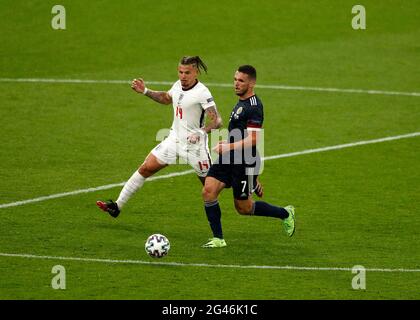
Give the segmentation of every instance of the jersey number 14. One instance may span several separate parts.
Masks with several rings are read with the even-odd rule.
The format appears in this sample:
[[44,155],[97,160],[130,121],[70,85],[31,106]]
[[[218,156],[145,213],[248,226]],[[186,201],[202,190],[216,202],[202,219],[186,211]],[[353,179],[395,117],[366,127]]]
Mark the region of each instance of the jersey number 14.
[[183,111],[181,107],[179,106],[177,106],[176,113],[176,117],[180,117],[178,118],[182,119],[183,113]]

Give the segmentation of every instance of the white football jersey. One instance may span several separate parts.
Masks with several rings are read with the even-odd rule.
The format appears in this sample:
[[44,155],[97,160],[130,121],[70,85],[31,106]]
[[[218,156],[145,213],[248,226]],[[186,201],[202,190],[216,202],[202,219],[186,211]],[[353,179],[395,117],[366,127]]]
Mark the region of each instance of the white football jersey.
[[204,126],[204,120],[205,110],[210,107],[215,106],[214,100],[209,90],[205,85],[198,81],[195,86],[187,90],[183,90],[181,84],[180,80],[178,80],[167,93],[172,97],[173,105],[174,118],[171,129],[171,134],[175,134],[180,143],[187,143],[187,137],[198,129]]

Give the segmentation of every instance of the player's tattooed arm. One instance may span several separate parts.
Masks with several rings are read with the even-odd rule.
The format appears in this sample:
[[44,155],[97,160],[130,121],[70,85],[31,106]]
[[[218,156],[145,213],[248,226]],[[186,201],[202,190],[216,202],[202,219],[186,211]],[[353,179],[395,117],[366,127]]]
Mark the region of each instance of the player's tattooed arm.
[[152,99],[153,100],[159,103],[167,105],[172,103],[172,98],[167,92],[159,91],[155,91],[148,89],[145,95]]
[[159,103],[164,104],[171,104],[172,102],[172,98],[167,92],[159,91],[154,91],[147,88],[146,87],[143,79],[139,78],[141,79],[134,79],[132,82],[131,88],[138,93],[141,93],[147,96],[153,100]]
[[207,108],[205,112],[207,117],[209,120],[207,124],[204,128],[202,128],[206,133],[210,133],[212,131],[211,130],[220,128],[222,125],[222,121],[221,117],[216,108],[216,106],[212,106],[212,107]]
[[198,142],[203,134],[203,132],[208,133],[212,132],[211,131],[211,130],[220,128],[222,125],[222,121],[221,117],[216,108],[216,106],[212,106],[212,107],[207,108],[205,112],[209,120],[207,124],[203,127],[198,130],[200,132],[196,132],[187,137],[187,141],[194,144]]

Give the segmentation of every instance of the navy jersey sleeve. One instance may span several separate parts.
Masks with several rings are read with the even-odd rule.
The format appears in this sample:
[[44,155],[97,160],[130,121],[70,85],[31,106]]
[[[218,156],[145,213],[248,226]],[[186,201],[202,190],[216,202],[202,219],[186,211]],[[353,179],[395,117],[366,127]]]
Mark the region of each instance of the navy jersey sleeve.
[[254,106],[250,106],[248,110],[247,129],[250,130],[257,130],[262,128],[263,124],[264,117],[263,116],[263,111],[262,104],[258,103],[258,105]]

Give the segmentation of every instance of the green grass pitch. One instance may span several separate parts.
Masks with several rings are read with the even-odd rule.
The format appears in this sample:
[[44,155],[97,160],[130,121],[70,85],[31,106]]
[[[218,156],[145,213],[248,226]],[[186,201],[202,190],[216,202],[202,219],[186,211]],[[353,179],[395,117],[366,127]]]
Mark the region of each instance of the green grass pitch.
[[[156,143],[156,132],[171,125],[173,108],[159,105],[131,91],[128,81],[141,75],[146,81],[175,81],[177,61],[184,55],[200,55],[210,68],[200,79],[206,84],[231,84],[235,69],[241,64],[253,64],[257,68],[260,87],[255,90],[265,105],[265,155],[269,156],[420,132],[420,5],[418,1],[361,1],[366,9],[366,30],[352,30],[352,1],[191,1],[187,4],[174,1],[60,1],[66,9],[66,30],[54,30],[51,25],[53,1],[2,0],[0,4],[0,144],[0,205],[66,192],[122,182],[127,180]],[[266,161],[262,178],[266,201],[279,205],[293,204],[296,208],[297,232],[291,239],[287,238],[279,221],[266,218],[239,216],[234,210],[231,190],[225,190],[220,197],[225,238],[229,246],[218,251],[199,248],[211,234],[203,208],[200,183],[193,174],[151,181],[129,202],[118,219],[113,219],[97,210],[95,200],[117,198],[120,187],[8,207],[0,207],[0,299],[274,299],[420,299],[420,209],[420,137],[414,137]],[[151,259],[144,251],[144,242],[151,233],[164,233],[172,243],[169,255],[161,260]],[[209,85],[225,124],[236,99],[232,88]],[[128,83],[15,82],[9,78],[107,80],[122,80]],[[181,265],[66,260],[12,256],[6,254],[173,263]],[[357,264],[366,267],[366,289],[353,290],[351,268]],[[380,90],[386,93],[275,89],[263,85],[324,88]],[[51,285],[54,265],[63,265],[66,270],[66,290],[54,290]],[[229,265],[242,266],[309,267],[314,269],[277,269],[221,267]],[[159,175],[188,170],[189,166],[175,165],[164,170]],[[150,85],[152,89],[167,90],[169,85]]]

